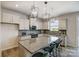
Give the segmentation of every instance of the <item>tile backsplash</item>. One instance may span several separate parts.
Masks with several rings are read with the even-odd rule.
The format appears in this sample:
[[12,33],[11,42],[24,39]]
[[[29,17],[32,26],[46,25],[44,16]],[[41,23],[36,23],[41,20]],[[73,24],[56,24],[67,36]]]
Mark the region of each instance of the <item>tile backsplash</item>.
[[25,36],[33,34],[40,34],[40,31],[36,30],[35,31],[25,30],[19,30],[19,35],[21,36]]
[[39,30],[19,30],[19,35],[21,36],[25,36],[33,34],[46,34],[50,31],[46,29],[41,29]]

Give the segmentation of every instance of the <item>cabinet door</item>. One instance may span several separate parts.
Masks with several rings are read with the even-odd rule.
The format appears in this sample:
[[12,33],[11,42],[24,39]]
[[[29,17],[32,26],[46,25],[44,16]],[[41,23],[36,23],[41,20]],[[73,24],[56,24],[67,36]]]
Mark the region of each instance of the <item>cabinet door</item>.
[[36,26],[38,30],[39,29],[42,29],[42,22],[40,20],[35,18],[31,18],[30,21],[31,19],[31,26]]
[[36,23],[37,19],[35,18],[30,18],[31,24],[31,26],[36,26],[37,25],[37,21]]
[[12,15],[8,13],[3,13],[2,22],[12,23]]
[[25,25],[23,24],[25,23],[23,19],[20,19],[19,22],[19,28],[20,30],[24,29]]
[[19,20],[19,28],[20,30],[23,29],[27,29],[25,30],[29,29],[29,20],[24,16],[25,17],[20,17]]
[[18,15],[13,15],[13,23],[19,24],[19,20],[20,20]]
[[17,25],[6,24],[2,24],[2,29],[1,27],[2,31],[2,45],[1,43],[2,47],[3,51],[4,50],[12,48],[17,46],[18,44],[17,39],[18,41],[17,37],[18,39],[18,29]]
[[30,30],[29,29],[29,21],[30,20],[26,19],[24,21],[24,29]]
[[65,19],[61,19],[60,21],[59,19],[59,29],[66,29],[66,20]]
[[42,22],[38,20],[37,20],[36,24],[37,23],[36,27],[37,25],[37,29],[42,29]]
[[41,29],[48,29],[48,23],[49,22],[45,21],[43,23],[43,28]]

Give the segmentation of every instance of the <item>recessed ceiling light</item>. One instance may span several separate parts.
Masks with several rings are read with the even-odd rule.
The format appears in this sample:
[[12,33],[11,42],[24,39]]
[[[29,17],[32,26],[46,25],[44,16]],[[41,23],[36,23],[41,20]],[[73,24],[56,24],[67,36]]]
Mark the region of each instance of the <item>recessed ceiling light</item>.
[[16,4],[16,7],[20,6]]

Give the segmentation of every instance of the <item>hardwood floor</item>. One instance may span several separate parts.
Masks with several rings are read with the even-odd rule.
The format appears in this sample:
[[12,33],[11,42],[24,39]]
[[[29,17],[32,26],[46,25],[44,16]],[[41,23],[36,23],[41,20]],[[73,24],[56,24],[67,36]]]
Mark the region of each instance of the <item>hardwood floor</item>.
[[5,57],[19,57],[19,48],[17,47],[15,48],[9,49],[2,52],[2,56]]
[[[65,47],[67,48],[62,48],[62,49],[61,53],[60,51],[61,55],[60,57],[79,57],[79,48],[75,48]],[[14,48],[7,50],[3,51],[2,54],[3,57],[20,57],[19,54],[20,51],[18,47],[15,48]]]

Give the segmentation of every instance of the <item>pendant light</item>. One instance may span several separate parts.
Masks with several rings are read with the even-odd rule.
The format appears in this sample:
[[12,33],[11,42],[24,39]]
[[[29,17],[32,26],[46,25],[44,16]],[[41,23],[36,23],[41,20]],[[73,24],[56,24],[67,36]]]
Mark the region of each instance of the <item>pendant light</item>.
[[48,19],[50,16],[50,15],[47,11],[47,6],[48,2],[44,2],[45,6],[45,13],[43,17],[44,19]]
[[38,9],[40,9],[36,6],[34,0],[33,2],[33,6],[31,8],[31,17],[33,18],[37,18],[38,16]]

